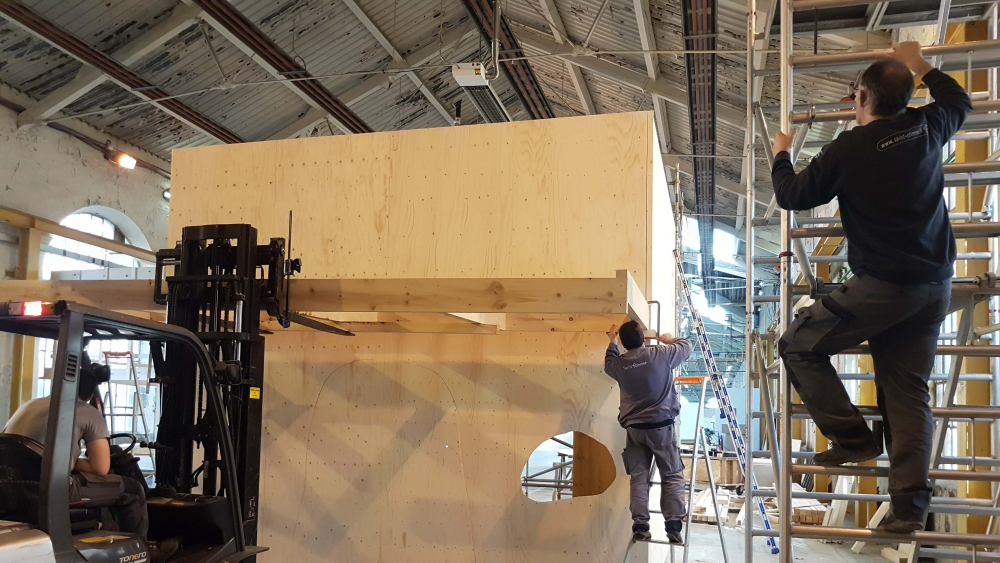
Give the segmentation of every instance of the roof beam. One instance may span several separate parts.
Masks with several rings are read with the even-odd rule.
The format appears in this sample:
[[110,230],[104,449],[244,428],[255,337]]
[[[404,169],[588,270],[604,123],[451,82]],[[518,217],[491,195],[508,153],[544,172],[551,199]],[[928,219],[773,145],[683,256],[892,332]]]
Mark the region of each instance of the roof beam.
[[[657,48],[652,25],[649,0],[634,0],[634,6],[642,49],[647,52],[643,54],[648,77],[653,80],[657,80],[660,75],[658,55],[654,52]],[[672,147],[668,117],[668,113],[663,101],[659,96],[653,96],[654,116],[661,152],[669,152]]]
[[[182,0],[187,3],[197,5],[204,11],[203,18],[238,48],[253,58],[255,62],[276,78],[285,79],[290,77],[301,78],[311,77],[310,73],[276,44],[272,39],[226,0]],[[342,102],[326,89],[319,80],[304,80],[290,81],[286,80],[282,82],[312,107],[326,112],[345,133],[361,133],[372,132],[372,129]]]
[[[388,39],[367,15],[363,11],[354,0],[342,0],[345,4],[397,63],[405,63],[404,59]],[[446,109],[441,101],[426,85],[416,72],[411,71],[405,73],[413,83],[422,93],[428,101],[442,116],[448,125],[456,125],[455,117]],[[441,13],[438,17],[445,17]]]
[[[136,158],[161,170],[165,175],[169,176],[171,168],[171,163],[141,148],[96,128],[81,120],[74,118],[63,118],[57,123],[49,123],[49,127],[75,137],[83,142],[85,138],[88,145],[98,144],[105,145],[110,142],[113,148],[120,150]],[[0,99],[7,106],[16,111],[30,106],[35,100],[29,96],[5,84],[0,83]]]
[[[527,26],[521,26],[527,31],[519,37],[521,42],[543,52],[556,55],[590,72],[598,74],[618,83],[635,88],[649,94],[661,97],[667,101],[678,105],[687,106],[687,92],[661,77],[655,80],[649,78],[646,74],[637,72],[593,56],[583,55],[574,55],[575,47],[565,44],[561,45],[533,31]],[[744,129],[745,114],[743,110],[726,104],[719,103],[716,111],[718,120],[739,129]]]
[[[680,160],[680,156],[668,154],[662,154],[664,165],[671,168],[675,168],[679,167],[680,173],[693,177],[694,173],[693,165],[688,162]],[[728,179],[718,173],[716,176],[716,187],[739,196],[746,196],[746,186]],[[755,199],[756,203],[765,207],[768,203],[760,199]]]
[[[388,68],[412,68],[422,66],[437,57],[439,53],[477,35],[476,30],[469,25],[457,27],[445,32],[440,44],[436,43],[429,44],[405,57],[402,63],[392,65]],[[382,73],[371,76],[338,97],[344,103],[348,105],[356,103],[382,88],[387,87],[396,76],[392,73]],[[271,137],[272,140],[295,138],[314,127],[327,117],[324,111],[313,108],[301,117]]]
[[239,143],[243,141],[238,135],[201,113],[193,109],[176,99],[172,99],[169,94],[98,50],[53,24],[36,12],[14,0],[5,0],[0,3],[0,13],[9,20],[30,33],[86,64],[93,66],[105,73],[114,82],[139,98],[143,99],[186,124],[225,143]]
[[[597,112],[590,92],[580,68],[564,60],[564,62],[585,114],[594,116]],[[560,44],[569,39],[566,29],[553,0],[540,0],[541,9],[549,24],[555,41]]]
[[[173,11],[170,16],[142,35],[111,53],[110,57],[125,66],[133,65],[188,27],[196,20],[202,10],[186,5],[178,5]],[[17,126],[22,128],[35,124],[51,117],[97,86],[106,81],[108,77],[98,69],[85,65],[71,82],[57,89],[17,115]]]
[[[555,115],[531,67],[526,60],[505,60],[499,65],[531,119],[553,118]],[[492,42],[494,33],[493,25],[496,20],[498,0],[462,0],[463,5],[485,40]],[[501,14],[499,22],[500,32],[499,42],[500,50],[509,54],[523,54],[518,41],[510,28],[506,17]]]
[[[756,22],[754,47],[753,68],[762,68],[766,65],[767,51],[770,41],[771,22],[774,15],[775,0],[762,0],[758,5]],[[757,139],[750,139],[750,128],[745,128],[744,147],[747,157],[743,159],[741,171],[741,185],[746,186],[747,175],[749,170],[749,159],[755,157],[754,147]],[[754,76],[752,87],[752,100],[756,103],[760,102],[763,86],[763,77]],[[737,208],[736,230],[739,231],[745,218],[746,209],[745,204],[745,197],[739,197]],[[764,143],[771,143],[764,131],[756,131],[762,138]]]

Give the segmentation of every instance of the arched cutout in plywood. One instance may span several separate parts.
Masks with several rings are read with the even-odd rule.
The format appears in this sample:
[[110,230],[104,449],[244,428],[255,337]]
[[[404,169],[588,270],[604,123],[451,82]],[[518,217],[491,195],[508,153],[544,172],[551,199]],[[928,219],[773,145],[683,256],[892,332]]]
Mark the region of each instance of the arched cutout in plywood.
[[521,473],[522,492],[530,499],[539,502],[548,502],[577,497],[598,495],[607,490],[616,478],[615,463],[609,450],[599,441],[584,433],[575,431],[557,435],[542,443],[532,452]]

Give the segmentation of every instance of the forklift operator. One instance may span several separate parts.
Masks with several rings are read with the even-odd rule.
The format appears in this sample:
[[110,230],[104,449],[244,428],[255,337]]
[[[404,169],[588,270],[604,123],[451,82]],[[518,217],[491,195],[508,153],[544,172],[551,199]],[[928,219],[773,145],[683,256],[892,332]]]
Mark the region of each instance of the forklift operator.
[[[143,486],[133,479],[108,473],[111,467],[109,433],[102,412],[90,404],[98,395],[99,384],[110,380],[110,369],[106,366],[91,362],[85,352],[78,380],[78,398],[75,413],[69,496],[70,504],[81,503],[83,507],[108,508],[117,523],[119,531],[137,534],[145,539],[149,523]],[[4,428],[3,433],[15,434],[32,439],[44,445],[50,402],[50,397],[40,397],[32,400],[20,406]],[[86,443],[86,457],[81,459],[81,440]]]

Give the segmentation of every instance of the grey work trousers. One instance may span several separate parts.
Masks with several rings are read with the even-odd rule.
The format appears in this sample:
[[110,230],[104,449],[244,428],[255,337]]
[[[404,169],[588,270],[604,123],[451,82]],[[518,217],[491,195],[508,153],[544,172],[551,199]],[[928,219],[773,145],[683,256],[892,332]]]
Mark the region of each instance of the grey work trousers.
[[626,446],[622,454],[625,468],[630,477],[630,509],[633,520],[633,530],[648,529],[649,515],[649,490],[651,478],[651,464],[655,460],[661,475],[660,506],[668,531],[680,531],[686,513],[684,495],[683,463],[674,436],[674,428],[672,424],[664,427],[653,429],[643,429],[627,428]]
[[107,508],[112,515],[119,531],[136,534],[146,539],[149,523],[144,490],[138,482],[128,477],[113,474],[99,475],[77,472],[71,473],[69,496],[70,503],[81,503],[83,507],[100,508]]
[[903,520],[923,520],[932,494],[928,479],[933,429],[928,381],[933,364],[940,326],[950,307],[951,281],[906,285],[897,285],[866,276],[852,278],[835,291],[798,312],[794,321],[780,339],[779,350],[791,381],[819,429],[831,442],[847,450],[862,450],[871,447],[876,440],[863,417],[850,399],[830,360],[830,356],[868,340],[874,365],[877,401],[884,423],[884,438],[890,461],[889,491],[893,516]]

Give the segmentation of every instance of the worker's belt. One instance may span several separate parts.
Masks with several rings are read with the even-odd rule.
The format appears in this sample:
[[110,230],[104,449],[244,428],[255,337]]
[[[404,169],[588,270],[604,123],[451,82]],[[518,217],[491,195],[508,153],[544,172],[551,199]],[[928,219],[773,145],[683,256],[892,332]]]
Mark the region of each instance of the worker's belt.
[[661,421],[657,422],[641,423],[636,423],[626,426],[627,429],[654,429],[661,428],[673,425],[675,419],[668,419]]

